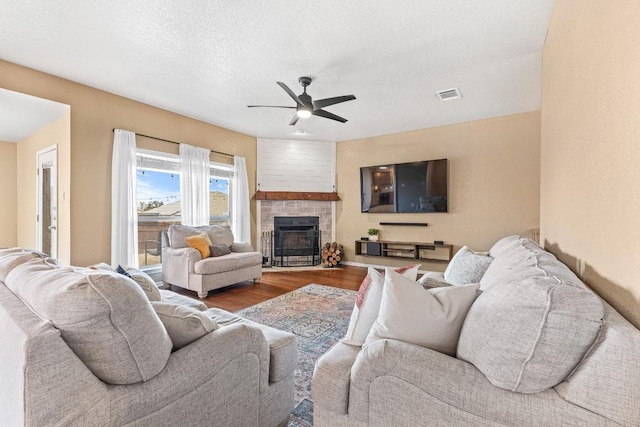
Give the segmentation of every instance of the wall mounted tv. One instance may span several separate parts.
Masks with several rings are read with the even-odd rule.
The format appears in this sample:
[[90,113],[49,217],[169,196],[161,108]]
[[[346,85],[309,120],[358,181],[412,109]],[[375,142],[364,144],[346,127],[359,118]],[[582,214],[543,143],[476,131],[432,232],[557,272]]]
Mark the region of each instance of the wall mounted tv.
[[360,168],[361,190],[361,212],[376,213],[395,213],[448,212],[447,193],[447,159],[434,160],[364,167]]

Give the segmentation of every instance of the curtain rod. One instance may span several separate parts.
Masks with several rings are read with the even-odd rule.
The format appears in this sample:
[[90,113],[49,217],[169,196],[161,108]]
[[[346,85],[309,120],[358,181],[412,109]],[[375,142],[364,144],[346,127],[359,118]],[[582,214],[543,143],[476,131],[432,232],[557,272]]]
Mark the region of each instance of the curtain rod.
[[[173,141],[162,138],[160,138],[143,134],[140,134],[136,133],[136,136],[139,136],[157,140],[170,143],[180,145],[178,144],[182,144],[179,142]],[[214,150],[209,150],[213,153],[214,153],[230,157],[234,157],[234,155]],[[112,129],[112,132],[115,132],[116,128]]]

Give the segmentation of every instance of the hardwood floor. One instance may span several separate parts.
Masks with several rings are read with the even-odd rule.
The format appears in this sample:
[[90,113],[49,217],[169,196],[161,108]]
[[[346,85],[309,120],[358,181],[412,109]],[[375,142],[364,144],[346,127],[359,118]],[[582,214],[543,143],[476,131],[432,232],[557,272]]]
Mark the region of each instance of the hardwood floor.
[[[328,269],[301,271],[264,272],[259,283],[247,282],[209,292],[208,297],[203,300],[209,307],[217,307],[232,312],[251,306],[313,283],[354,290],[358,289],[367,272],[365,267],[345,266],[339,269]],[[174,291],[193,298],[198,298],[196,293],[176,287],[171,287]]]

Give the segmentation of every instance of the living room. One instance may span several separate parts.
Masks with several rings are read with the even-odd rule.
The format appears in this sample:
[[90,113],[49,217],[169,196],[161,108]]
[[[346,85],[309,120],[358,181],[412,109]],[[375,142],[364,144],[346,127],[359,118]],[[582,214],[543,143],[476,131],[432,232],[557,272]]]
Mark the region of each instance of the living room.
[[[629,225],[640,213],[640,206],[634,202],[640,180],[637,166],[640,119],[634,95],[640,95],[636,74],[640,59],[634,54],[640,33],[635,27],[640,11],[632,1],[586,2],[556,0],[540,53],[539,104],[534,108],[514,114],[486,114],[486,118],[357,138],[336,139],[336,171],[335,240],[345,245],[346,262],[360,266],[379,262],[355,253],[354,241],[365,235],[369,228],[381,228],[382,239],[431,242],[437,240],[486,252],[503,236],[518,234],[532,238],[531,230],[540,229],[540,243],[637,328],[640,324],[640,286],[637,282],[640,237]],[[114,127],[245,157],[251,197],[257,192],[258,137],[215,125],[223,119],[206,115],[208,122],[160,108],[38,70],[37,65],[20,65],[10,44],[0,49],[0,85],[3,89],[53,101],[69,107],[57,121],[54,140],[49,136],[32,143],[0,143],[0,185],[4,200],[0,210],[0,247],[34,247],[35,238],[35,163],[33,159],[37,150],[58,143],[59,210],[58,259],[65,265],[86,266],[111,260],[111,164]],[[449,159],[449,212],[445,214],[402,214],[402,222],[427,222],[427,228],[380,226],[380,222],[398,221],[398,215],[361,213],[359,167],[439,158]],[[140,137],[137,142],[141,148],[177,154],[177,145]],[[300,73],[289,76],[269,76],[275,100],[265,102],[285,102],[285,95],[277,92],[276,79],[285,79],[292,88]],[[250,198],[252,243],[258,246],[257,200]],[[443,271],[447,264],[425,262],[421,270]],[[401,260],[387,259],[385,265],[397,268],[407,263]],[[313,136],[291,135],[290,139],[313,141]],[[277,118],[286,129],[290,116]],[[310,93],[321,85],[318,80],[308,88]],[[204,95],[189,93],[182,96],[187,99]],[[262,94],[264,87],[255,87],[255,95]],[[147,76],[136,76],[142,86]],[[243,109],[254,100],[241,101]],[[341,111],[348,118],[347,102]],[[461,87],[464,101],[470,95]],[[455,100],[442,105],[454,106]],[[350,108],[357,108],[358,98]]]

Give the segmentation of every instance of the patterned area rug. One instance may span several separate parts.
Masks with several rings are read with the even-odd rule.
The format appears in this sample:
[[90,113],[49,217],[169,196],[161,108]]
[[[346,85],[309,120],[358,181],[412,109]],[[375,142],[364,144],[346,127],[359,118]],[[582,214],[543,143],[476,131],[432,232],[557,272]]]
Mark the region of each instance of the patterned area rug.
[[294,291],[237,312],[238,315],[275,328],[293,333],[298,337],[299,357],[298,367],[295,372],[295,408],[289,420],[289,427],[311,427],[313,423],[313,403],[310,396],[311,382],[315,361],[344,336],[347,330],[357,291],[341,289],[322,285],[312,284]]

